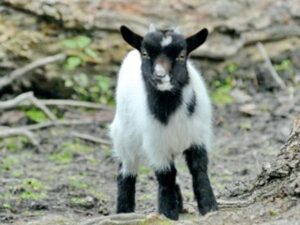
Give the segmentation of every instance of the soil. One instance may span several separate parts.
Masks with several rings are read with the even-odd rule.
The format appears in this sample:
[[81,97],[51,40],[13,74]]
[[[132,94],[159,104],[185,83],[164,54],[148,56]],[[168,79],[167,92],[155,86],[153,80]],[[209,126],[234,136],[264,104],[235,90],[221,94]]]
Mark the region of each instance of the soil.
[[[110,146],[97,144],[75,138],[71,134],[75,131],[86,133],[99,137],[107,138],[107,124],[97,124],[68,127],[55,127],[41,130],[37,133],[41,139],[42,147],[39,152],[28,143],[16,139],[12,140],[14,144],[2,141],[0,153],[1,164],[0,169],[0,223],[24,224],[34,221],[38,224],[79,224],[98,216],[114,214],[115,207],[117,164],[111,155]],[[234,96],[235,103],[223,106],[215,106],[215,147],[210,153],[210,178],[219,202],[228,199],[232,201],[238,201],[238,196],[246,192],[248,185],[256,177],[264,163],[272,161],[279,152],[280,148],[289,136],[293,118],[300,110],[300,90],[297,88],[292,91],[261,92],[243,99]],[[198,215],[191,188],[191,179],[183,160],[179,158],[176,163],[179,172],[178,181],[182,189],[186,212],[181,217],[180,222],[186,222],[197,223],[203,220],[207,224],[299,224],[299,198],[278,198],[266,201],[260,201],[253,204],[241,206],[228,206],[220,204],[220,210],[203,217]],[[156,212],[156,193],[157,187],[153,172],[148,168],[141,166],[137,186],[136,212],[148,215]],[[88,112],[76,109],[61,109],[66,117],[81,119],[93,116],[100,112]],[[10,115],[15,115],[12,110]],[[3,114],[0,119],[5,119]]]

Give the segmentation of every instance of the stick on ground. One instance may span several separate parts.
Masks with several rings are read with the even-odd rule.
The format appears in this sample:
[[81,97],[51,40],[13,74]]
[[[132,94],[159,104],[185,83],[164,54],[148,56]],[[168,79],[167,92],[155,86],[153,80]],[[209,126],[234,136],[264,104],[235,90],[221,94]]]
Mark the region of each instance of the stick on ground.
[[257,47],[261,54],[265,62],[265,64],[266,66],[273,78],[276,82],[280,88],[285,89],[286,87],[285,83],[284,82],[280,77],[274,68],[268,55],[262,43],[258,42],[260,43],[257,43]]
[[0,109],[8,109],[16,106],[25,101],[29,101],[33,104],[38,108],[44,112],[51,120],[55,120],[57,119],[55,115],[44,105],[41,101],[34,97],[33,92],[28,92],[21,94],[16,97],[13,99],[5,101],[0,102]]

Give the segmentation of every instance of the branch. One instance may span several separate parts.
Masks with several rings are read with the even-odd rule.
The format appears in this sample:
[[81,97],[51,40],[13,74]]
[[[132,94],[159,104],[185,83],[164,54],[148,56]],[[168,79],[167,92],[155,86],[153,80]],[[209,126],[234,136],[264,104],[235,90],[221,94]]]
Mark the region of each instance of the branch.
[[16,106],[22,102],[26,101],[30,101],[33,104],[38,108],[44,112],[51,120],[55,120],[57,119],[55,115],[44,105],[41,101],[34,97],[33,92],[27,92],[22,94],[21,94],[16,97],[13,99],[5,101],[0,102],[0,109],[7,109]]
[[48,64],[58,61],[61,61],[65,59],[66,55],[61,53],[62,54],[59,54],[43,58],[37,60],[21,68],[15,70],[9,74],[5,75],[4,76],[0,78],[0,90],[4,88],[6,86],[10,84],[15,80],[23,76],[30,71],[37,68],[42,66]]
[[36,124],[31,125],[27,125],[20,127],[28,130],[36,130],[50,127],[55,126],[64,126],[83,125],[96,124],[109,122],[112,120],[105,118],[107,119],[91,120],[60,120],[43,122]]
[[12,136],[25,136],[33,145],[39,149],[40,149],[39,141],[36,139],[33,133],[26,129],[20,128],[4,128],[0,129],[0,138],[4,138]]
[[101,138],[95,137],[89,134],[84,134],[76,132],[72,132],[71,135],[78,138],[89,141],[101,144],[107,145],[111,145],[110,141],[106,140]]
[[285,83],[284,82],[280,77],[274,68],[268,55],[262,43],[258,42],[257,45],[257,47],[261,54],[265,62],[265,64],[267,68],[270,72],[271,75],[276,82],[279,86],[280,88],[285,89],[286,87]]
[[42,100],[40,98],[40,101],[46,105],[63,106],[69,106],[80,107],[96,109],[105,110],[111,110],[111,108],[107,106],[101,104],[89,102],[82,101],[70,100],[61,99],[57,100],[56,99]]
[[255,198],[251,198],[251,197],[245,200],[228,200],[218,199],[217,201],[220,208],[233,208],[242,207],[246,207],[250,205],[255,202]]

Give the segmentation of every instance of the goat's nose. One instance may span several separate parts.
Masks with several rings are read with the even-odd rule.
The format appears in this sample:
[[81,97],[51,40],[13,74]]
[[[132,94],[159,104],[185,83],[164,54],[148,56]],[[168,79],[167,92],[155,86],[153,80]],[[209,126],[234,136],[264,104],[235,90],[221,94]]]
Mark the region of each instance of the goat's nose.
[[154,72],[155,70],[155,75],[160,78],[161,78],[165,77],[168,73],[166,69],[162,64],[158,63],[155,65]]

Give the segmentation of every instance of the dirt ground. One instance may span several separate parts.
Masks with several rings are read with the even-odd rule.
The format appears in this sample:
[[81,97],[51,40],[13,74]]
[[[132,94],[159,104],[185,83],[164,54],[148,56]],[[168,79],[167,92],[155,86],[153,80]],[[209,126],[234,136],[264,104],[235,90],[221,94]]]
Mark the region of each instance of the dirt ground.
[[[11,138],[0,142],[0,203],[0,223],[25,224],[35,220],[37,224],[79,224],[101,215],[108,215],[113,214],[115,209],[117,165],[111,154],[110,146],[105,144],[96,144],[78,139],[71,135],[74,131],[90,134],[107,139],[107,124],[55,127],[40,130],[38,134],[41,138],[42,147],[39,152],[22,138]],[[231,92],[236,102],[225,106],[215,106],[215,147],[210,153],[210,177],[217,197],[220,202],[225,199],[237,200],[236,196],[245,192],[245,188],[259,173],[263,164],[272,160],[278,153],[280,148],[289,135],[293,117],[300,111],[300,89],[296,88],[287,92],[280,91],[272,92],[260,92],[252,96],[247,95],[237,90]],[[264,201],[242,207],[220,207],[220,211],[209,214],[204,217],[198,216],[191,188],[191,179],[183,160],[178,157],[177,166],[179,172],[178,181],[182,189],[186,213],[181,216],[181,222],[212,224],[300,224],[299,199],[275,199],[271,201]],[[157,187],[153,173],[149,168],[141,167],[137,183],[136,212],[146,214],[156,212],[156,195]],[[97,117],[97,112],[93,111],[87,112],[76,109],[62,110],[65,118],[76,118]],[[17,112],[11,111],[11,115]]]

